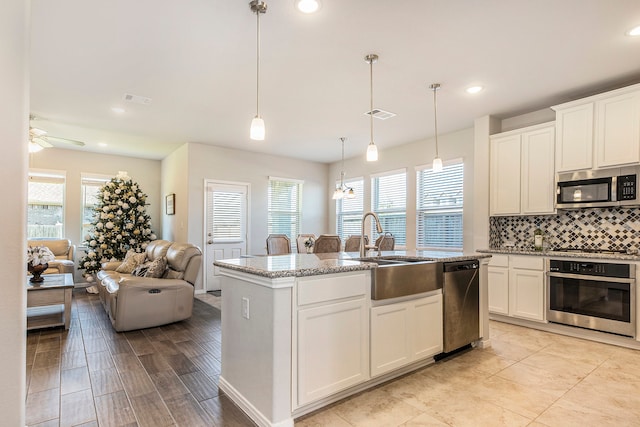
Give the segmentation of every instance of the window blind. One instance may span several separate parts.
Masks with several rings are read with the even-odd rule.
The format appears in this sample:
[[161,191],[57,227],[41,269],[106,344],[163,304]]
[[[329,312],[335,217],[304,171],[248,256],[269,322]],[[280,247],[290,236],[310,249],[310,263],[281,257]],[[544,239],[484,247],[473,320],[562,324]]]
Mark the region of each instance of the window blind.
[[[357,179],[345,180],[345,186],[353,188],[356,197],[351,199],[345,198],[336,200],[336,232],[344,243],[349,235],[361,235],[361,219],[364,212],[364,181],[362,177]],[[336,187],[341,183],[337,180]]]
[[[396,246],[406,246],[406,170],[400,172],[396,171],[381,175],[372,178],[372,211],[378,215],[384,232],[389,232],[394,235]],[[374,241],[378,234],[375,227],[375,223],[372,220],[370,241]]]
[[246,210],[245,206],[246,202],[246,196],[245,192],[217,190],[211,190],[207,199],[209,204],[207,211],[212,214],[209,223],[212,226],[210,231],[213,241],[218,243],[223,242],[227,243],[243,241],[246,234],[244,217]]
[[268,234],[285,234],[291,239],[292,251],[295,247],[296,238],[300,231],[302,182],[297,180],[290,180],[279,178],[270,178],[268,192]]
[[435,173],[430,169],[422,169],[417,171],[417,199],[416,204],[417,210],[416,214],[417,228],[417,249],[428,249],[437,250],[441,249],[461,251],[463,247],[463,178],[464,166],[461,160],[457,162],[444,166],[441,172]]

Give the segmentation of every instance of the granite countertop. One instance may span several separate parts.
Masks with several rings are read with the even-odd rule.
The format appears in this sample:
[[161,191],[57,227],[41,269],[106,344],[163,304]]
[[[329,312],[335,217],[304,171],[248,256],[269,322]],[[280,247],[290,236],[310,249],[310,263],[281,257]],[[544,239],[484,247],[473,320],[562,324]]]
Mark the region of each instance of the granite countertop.
[[[359,253],[353,252],[341,252],[337,253],[303,254],[292,254],[272,256],[247,256],[235,259],[220,260],[213,262],[216,266],[269,278],[292,277],[300,277],[366,270],[377,268],[377,264],[357,260]],[[446,262],[486,258],[492,255],[476,253],[465,254],[457,252],[423,251],[384,251],[380,253],[372,251],[366,255],[371,258],[384,258],[391,257],[398,258],[419,259],[427,261]]]
[[550,250],[536,251],[529,248],[517,248],[501,248],[479,249],[476,251],[482,253],[503,254],[526,255],[542,256],[560,258],[578,258],[601,259],[611,260],[632,261],[640,261],[640,255],[636,254],[610,253],[596,253],[588,252],[566,251]]

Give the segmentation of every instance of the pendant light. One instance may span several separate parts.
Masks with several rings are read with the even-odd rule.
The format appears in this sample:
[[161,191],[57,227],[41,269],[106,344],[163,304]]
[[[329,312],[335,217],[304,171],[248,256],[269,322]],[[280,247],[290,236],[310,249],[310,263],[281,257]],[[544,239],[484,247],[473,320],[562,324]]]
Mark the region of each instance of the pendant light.
[[256,46],[256,115],[251,122],[250,133],[250,138],[253,140],[265,140],[265,126],[264,121],[260,115],[259,110],[260,64],[260,14],[264,14],[267,10],[267,6],[265,2],[260,0],[254,0],[249,3],[251,10],[255,13],[257,18]]
[[438,149],[438,138],[437,115],[437,96],[436,94],[439,89],[441,85],[438,83],[434,83],[429,86],[433,92],[434,114],[435,141],[436,154],[432,164],[432,168],[433,172],[438,172],[442,171],[443,167],[442,160],[439,156]]
[[340,178],[340,184],[335,190],[332,197],[334,200],[339,199],[345,198],[352,199],[356,197],[355,193],[353,188],[349,187],[344,184],[344,179],[345,175],[344,168],[344,148],[345,136],[340,138],[342,145],[342,158]]
[[374,142],[373,135],[373,65],[378,59],[378,55],[374,54],[370,54],[365,57],[365,61],[370,65],[370,108],[369,112],[370,118],[370,142],[367,148],[366,159],[368,161],[378,161],[378,153],[377,148]]

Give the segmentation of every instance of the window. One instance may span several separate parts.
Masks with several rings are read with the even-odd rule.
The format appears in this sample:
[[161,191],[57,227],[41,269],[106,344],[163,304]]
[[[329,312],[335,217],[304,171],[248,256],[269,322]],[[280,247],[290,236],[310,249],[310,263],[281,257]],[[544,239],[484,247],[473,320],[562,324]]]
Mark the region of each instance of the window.
[[461,251],[463,246],[463,164],[461,160],[445,166],[440,173],[433,173],[431,169],[421,169],[417,171],[417,210],[416,214],[417,226],[417,249],[441,249]]
[[65,188],[65,176],[64,172],[54,171],[39,171],[33,170],[29,172],[28,193],[27,222],[27,236],[29,239],[36,238],[63,238],[64,234],[64,210]]
[[244,242],[246,237],[247,187],[238,185],[230,185],[219,183],[209,183],[207,186],[207,211],[211,216],[208,221],[211,228],[208,232],[214,243],[231,243]]
[[363,202],[364,200],[364,182],[362,178],[352,180],[345,181],[345,186],[353,188],[356,197],[351,199],[345,198],[336,200],[336,227],[337,233],[344,243],[349,235],[361,235],[361,219],[364,212]]
[[[396,246],[406,246],[406,170],[390,172],[382,175],[372,177],[372,211],[378,215],[384,232],[389,232],[394,235]],[[374,241],[378,234],[375,227],[375,223],[371,222],[371,230],[370,241]]]
[[89,234],[93,232],[92,222],[94,221],[95,209],[98,203],[98,195],[100,187],[104,185],[106,182],[110,181],[111,177],[104,175],[96,175],[82,174],[81,178],[82,216],[82,221],[81,238],[84,239]]
[[292,251],[294,250],[297,236],[300,232],[301,212],[302,181],[288,179],[269,177],[268,200],[268,234],[285,234],[291,239]]

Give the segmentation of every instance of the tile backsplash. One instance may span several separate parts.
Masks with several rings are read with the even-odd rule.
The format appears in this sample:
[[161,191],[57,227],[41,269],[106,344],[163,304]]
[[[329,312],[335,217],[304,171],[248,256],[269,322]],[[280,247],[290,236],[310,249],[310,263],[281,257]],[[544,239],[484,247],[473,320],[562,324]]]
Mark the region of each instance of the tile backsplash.
[[490,248],[502,248],[512,243],[514,247],[524,249],[532,249],[534,240],[534,230],[538,228],[543,231],[545,248],[561,248],[606,249],[617,250],[640,249],[640,208],[598,208],[561,211],[556,215],[524,216],[502,216],[490,217]]

